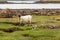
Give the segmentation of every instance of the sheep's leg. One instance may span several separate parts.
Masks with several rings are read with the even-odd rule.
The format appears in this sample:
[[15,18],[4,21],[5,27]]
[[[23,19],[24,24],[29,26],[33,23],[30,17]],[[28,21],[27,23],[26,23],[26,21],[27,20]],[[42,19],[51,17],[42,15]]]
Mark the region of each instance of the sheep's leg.
[[20,20],[20,25],[24,25],[23,22],[23,20]]
[[21,25],[22,24],[22,20],[21,19],[19,24]]
[[20,18],[19,16],[18,21],[20,24]]
[[31,25],[31,21],[30,19],[30,23]]
[[20,18],[18,18],[18,22],[20,22]]
[[29,25],[31,25],[31,20],[27,21],[29,22]]
[[19,24],[21,25],[21,20]]
[[19,17],[18,19],[19,25],[21,25],[21,21]]

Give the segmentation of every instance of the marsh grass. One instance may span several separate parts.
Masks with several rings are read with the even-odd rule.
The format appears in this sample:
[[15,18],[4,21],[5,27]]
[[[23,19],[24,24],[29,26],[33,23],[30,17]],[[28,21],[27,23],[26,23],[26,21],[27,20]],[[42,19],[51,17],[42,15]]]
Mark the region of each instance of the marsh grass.
[[[18,24],[17,18],[0,18],[0,29],[6,29],[16,27],[23,29],[23,31],[19,30],[20,31],[15,31],[11,33],[8,33],[0,30],[0,40],[60,40],[60,26],[60,21],[55,20],[51,19],[50,21],[50,18],[56,17],[60,17],[60,15],[58,16],[59,15],[55,16],[39,16],[33,15],[32,21],[32,25],[30,26],[27,25],[29,24],[26,24],[22,26]],[[44,28],[45,25],[51,24],[51,23],[55,25],[57,26],[55,27],[59,27],[59,28],[53,29],[48,28]],[[38,25],[37,29],[32,29],[33,24],[34,25]]]

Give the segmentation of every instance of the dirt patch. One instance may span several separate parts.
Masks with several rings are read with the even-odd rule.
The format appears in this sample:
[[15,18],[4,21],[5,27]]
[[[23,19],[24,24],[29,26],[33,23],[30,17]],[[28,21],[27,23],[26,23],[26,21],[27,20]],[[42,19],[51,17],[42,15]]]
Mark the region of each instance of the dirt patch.
[[2,31],[10,33],[16,31],[25,31],[23,29],[16,27],[11,27],[13,28],[1,29],[0,27],[0,31]]
[[26,34],[22,34],[23,37],[30,37],[34,38],[43,37],[55,37],[57,36],[49,35],[45,36],[47,35],[36,35]]
[[22,34],[23,37],[32,37],[35,38],[40,36],[36,36],[29,34]]
[[26,37],[30,37],[30,35],[28,34],[22,34],[22,36]]

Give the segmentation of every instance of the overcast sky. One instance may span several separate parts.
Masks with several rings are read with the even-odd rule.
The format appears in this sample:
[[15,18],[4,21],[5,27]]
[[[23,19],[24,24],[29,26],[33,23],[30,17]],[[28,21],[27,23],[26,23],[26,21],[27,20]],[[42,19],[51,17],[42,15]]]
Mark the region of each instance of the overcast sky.
[[51,9],[60,9],[60,4],[0,4],[0,9],[10,8],[11,9],[40,9],[44,8]]

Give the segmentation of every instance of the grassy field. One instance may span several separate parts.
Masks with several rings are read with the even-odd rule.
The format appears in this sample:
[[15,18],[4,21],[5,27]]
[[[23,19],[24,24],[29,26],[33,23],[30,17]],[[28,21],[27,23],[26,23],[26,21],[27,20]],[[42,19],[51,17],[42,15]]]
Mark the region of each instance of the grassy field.
[[[11,33],[0,31],[0,40],[60,40],[60,28],[51,29],[49,28],[45,28],[43,27],[46,23],[47,25],[51,23],[57,26],[60,26],[60,21],[50,19],[54,17],[56,17],[54,18],[60,17],[60,15],[54,16],[35,16],[34,14],[32,21],[32,25],[38,25],[37,29],[32,29],[31,30],[32,26],[28,26],[28,24],[26,24],[22,26],[18,25],[17,23],[17,21],[18,23],[17,18],[0,18],[0,30],[2,28],[6,29],[14,27],[17,27],[23,29],[23,32],[22,30],[16,31],[15,31]],[[43,25],[43,26],[40,25],[44,24]]]

